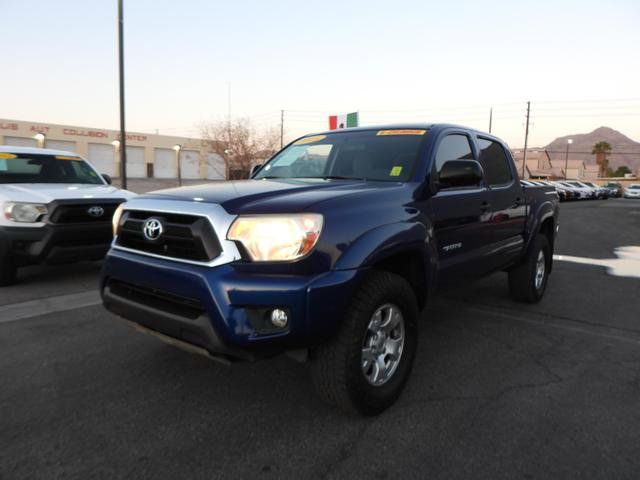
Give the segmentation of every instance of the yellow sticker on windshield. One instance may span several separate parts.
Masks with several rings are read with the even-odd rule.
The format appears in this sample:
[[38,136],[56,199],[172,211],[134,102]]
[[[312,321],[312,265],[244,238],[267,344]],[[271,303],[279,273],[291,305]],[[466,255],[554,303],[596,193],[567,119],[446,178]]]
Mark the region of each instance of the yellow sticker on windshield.
[[426,129],[394,129],[392,130],[381,130],[376,133],[377,136],[398,135],[418,135],[418,136],[426,134]]
[[393,166],[391,170],[389,175],[392,176],[398,176],[401,174],[402,170],[402,166]]
[[302,145],[312,143],[319,141],[320,141],[326,138],[326,135],[314,135],[316,136],[311,136],[302,138],[295,142],[294,141],[294,145]]
[[0,159],[12,159],[17,158],[17,155],[9,153],[0,153]]
[[68,160],[77,161],[81,159],[79,157],[60,155],[56,155],[55,158],[61,160]]

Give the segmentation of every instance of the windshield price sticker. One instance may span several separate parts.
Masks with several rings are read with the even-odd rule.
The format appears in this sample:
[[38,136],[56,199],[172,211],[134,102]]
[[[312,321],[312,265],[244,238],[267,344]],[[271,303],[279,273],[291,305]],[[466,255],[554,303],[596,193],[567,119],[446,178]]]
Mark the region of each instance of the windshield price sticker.
[[13,159],[17,158],[17,155],[9,153],[0,153],[0,159]]
[[376,133],[377,136],[400,135],[418,135],[418,136],[426,134],[426,129],[395,129],[393,130],[381,130]]
[[69,156],[61,155],[56,155],[55,158],[59,160],[64,160],[77,161],[81,159],[78,157]]
[[392,176],[398,176],[401,174],[402,170],[402,166],[394,166],[391,170],[389,175]]
[[303,145],[320,141],[326,138],[326,135],[317,135],[315,136],[305,137],[295,142],[294,145]]

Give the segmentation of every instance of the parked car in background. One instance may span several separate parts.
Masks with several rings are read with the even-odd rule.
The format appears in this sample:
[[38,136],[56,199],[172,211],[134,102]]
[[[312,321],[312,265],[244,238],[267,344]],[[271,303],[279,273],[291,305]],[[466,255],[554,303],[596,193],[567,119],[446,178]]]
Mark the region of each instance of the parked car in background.
[[596,189],[592,188],[581,182],[576,180],[573,180],[568,182],[574,186],[579,189],[583,189],[587,194],[587,198],[592,199],[596,199],[597,197],[597,193]]
[[549,181],[544,180],[540,180],[536,182],[545,186],[549,186],[554,188],[558,194],[560,201],[567,201],[573,199],[573,193],[562,187]]
[[625,189],[624,194],[624,198],[640,198],[640,184],[631,184]]
[[621,184],[617,182],[609,182],[604,186],[609,192],[610,197],[618,197],[616,198],[622,197],[623,192],[623,188]]
[[553,184],[565,189],[568,193],[569,191],[573,199],[576,200],[587,198],[586,194],[583,190],[579,189],[565,181],[554,181]]
[[44,263],[65,263],[82,260],[98,260],[104,257],[112,241],[112,215],[119,205],[135,194],[110,185],[110,178],[97,172],[89,163],[75,153],[45,149],[0,146],[0,232],[0,287],[15,282],[17,269],[22,266]]
[[600,199],[608,199],[610,195],[608,190],[605,188],[601,186],[597,185],[592,182],[579,182],[588,187],[593,188],[596,192],[596,197]]
[[534,180],[530,179],[521,181],[521,184],[525,187],[544,187],[546,188],[551,187],[555,190],[558,195],[559,199],[562,201],[566,200],[566,192],[558,187],[548,182],[543,181],[539,180]]

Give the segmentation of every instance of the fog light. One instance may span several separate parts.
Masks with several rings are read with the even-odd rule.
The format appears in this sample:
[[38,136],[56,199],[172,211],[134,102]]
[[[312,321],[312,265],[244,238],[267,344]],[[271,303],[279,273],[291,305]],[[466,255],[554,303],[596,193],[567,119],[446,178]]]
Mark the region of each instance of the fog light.
[[282,328],[286,326],[288,322],[288,318],[287,314],[284,310],[280,309],[275,309],[271,311],[270,319],[272,324],[278,328]]

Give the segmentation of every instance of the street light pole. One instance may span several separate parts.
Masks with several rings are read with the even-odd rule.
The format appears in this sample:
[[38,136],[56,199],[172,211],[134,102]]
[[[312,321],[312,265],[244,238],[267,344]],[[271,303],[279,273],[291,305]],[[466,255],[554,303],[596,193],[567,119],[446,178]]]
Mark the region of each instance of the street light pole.
[[526,121],[525,138],[524,142],[523,163],[522,170],[522,174],[521,178],[525,180],[525,171],[527,154],[528,140],[529,133],[530,111],[530,101],[527,102]]
[[281,110],[281,114],[280,131],[280,147],[281,149],[283,148],[283,144],[284,126],[284,110]]
[[178,186],[182,186],[181,165],[180,159],[180,155],[182,147],[180,144],[176,144],[173,148],[176,153],[177,170],[178,182]]
[[567,180],[568,158],[569,154],[569,148],[572,143],[573,140],[572,139],[568,139],[567,142],[565,160],[564,179]]
[[119,62],[119,95],[120,117],[120,169],[121,185],[123,189],[127,189],[126,164],[126,145],[125,122],[125,104],[124,81],[124,59],[123,36],[123,0],[118,0],[118,40]]

